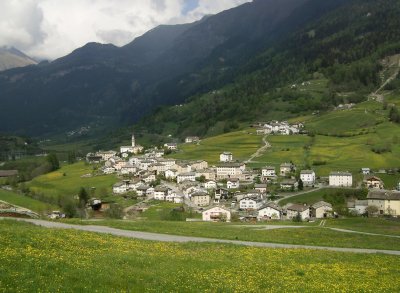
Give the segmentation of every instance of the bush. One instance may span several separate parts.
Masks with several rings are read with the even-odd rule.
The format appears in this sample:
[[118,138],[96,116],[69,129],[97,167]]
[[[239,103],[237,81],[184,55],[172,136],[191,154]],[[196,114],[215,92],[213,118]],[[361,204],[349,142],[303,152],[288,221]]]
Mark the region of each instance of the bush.
[[123,212],[123,208],[118,204],[111,204],[110,208],[109,209],[105,211],[105,215],[107,218],[114,219],[122,219],[124,214]]

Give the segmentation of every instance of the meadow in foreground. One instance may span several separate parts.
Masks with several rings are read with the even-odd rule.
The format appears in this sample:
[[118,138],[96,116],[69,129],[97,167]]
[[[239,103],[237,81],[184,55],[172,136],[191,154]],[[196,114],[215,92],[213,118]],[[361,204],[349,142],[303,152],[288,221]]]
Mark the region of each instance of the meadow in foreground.
[[44,229],[27,224],[2,220],[0,224],[0,248],[0,292],[105,292],[118,291],[141,292],[325,292],[361,291],[398,292],[400,288],[399,273],[399,256],[371,255],[305,250],[268,249],[216,244],[179,244],[142,241],[74,231]]

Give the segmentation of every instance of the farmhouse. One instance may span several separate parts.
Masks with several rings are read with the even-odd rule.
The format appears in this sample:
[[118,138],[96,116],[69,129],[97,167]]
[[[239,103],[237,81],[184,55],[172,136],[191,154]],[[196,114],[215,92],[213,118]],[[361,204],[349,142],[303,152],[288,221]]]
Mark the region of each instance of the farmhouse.
[[275,167],[271,166],[267,166],[263,168],[262,169],[262,180],[265,181],[269,179],[275,179],[273,178],[277,177]]
[[260,208],[258,211],[257,219],[260,221],[262,220],[275,219],[281,219],[282,212],[282,208],[277,205],[276,204],[271,202],[272,203],[268,203],[265,207]]
[[188,172],[186,173],[182,173],[177,175],[177,182],[178,184],[185,181],[190,181],[195,182],[196,180],[195,178],[196,174],[192,172]]
[[348,172],[331,172],[329,176],[329,186],[340,187],[351,187],[352,185],[352,174]]
[[166,200],[166,197],[171,193],[171,189],[167,188],[169,187],[161,186],[157,186],[154,190],[154,199],[157,200],[162,200],[160,201]]
[[125,164],[125,165],[121,167],[120,173],[123,175],[134,174],[136,173],[137,169],[135,166],[128,163]]
[[190,137],[186,137],[185,142],[186,143],[198,143],[200,140],[201,139],[197,136],[188,136]]
[[8,177],[17,176],[18,174],[18,170],[0,170],[0,179],[1,177],[5,178],[3,177]]
[[224,208],[220,207],[213,207],[213,208],[206,210],[202,212],[202,217],[203,221],[222,222],[230,222],[231,218],[231,212],[228,210]]
[[383,189],[384,187],[383,181],[378,177],[374,176],[370,176],[365,179],[364,182],[366,184],[367,188],[372,189]]
[[204,188],[209,189],[215,189],[213,190],[217,189],[217,183],[215,181],[211,180],[204,183]]
[[365,175],[369,175],[371,172],[370,168],[362,168],[361,171],[362,174]]
[[112,151],[100,151],[96,153],[96,156],[98,156],[102,157],[102,160],[105,161],[106,161],[115,156],[116,156],[117,152],[110,150]]
[[259,192],[265,194],[267,193],[267,184],[255,184],[254,189]]
[[220,154],[220,162],[232,162],[233,160],[233,154],[230,152],[224,152]]
[[287,208],[287,217],[288,219],[292,219],[299,215],[300,215],[301,219],[304,220],[309,219],[310,215],[310,210],[309,206],[305,205],[295,204],[293,204],[288,207]]
[[280,188],[283,190],[296,190],[298,187],[298,182],[294,179],[284,179],[280,184]]
[[368,205],[368,200],[356,200],[353,202],[349,202],[348,201],[347,206],[349,210],[354,212],[358,215],[362,215],[366,213]]
[[165,178],[171,180],[177,179],[176,178],[178,174],[177,170],[173,169],[167,169],[169,170],[165,171]]
[[295,166],[291,163],[284,163],[280,165],[280,174],[281,176],[285,176],[294,171],[295,171]]
[[192,194],[191,193],[190,200],[194,205],[199,206],[208,206],[210,203],[210,196],[209,194],[205,192],[200,191]]
[[215,190],[214,203],[219,203],[221,199],[228,199],[229,193],[227,189],[221,188],[219,188]]
[[333,209],[331,204],[323,201],[321,201],[312,205],[310,209],[310,213],[311,217],[319,219],[320,218],[326,218],[332,216]]
[[300,178],[305,186],[313,186],[315,184],[315,180],[316,176],[314,171],[312,170],[302,170],[300,173]]
[[230,178],[232,176],[236,176],[241,174],[245,171],[246,165],[243,163],[234,163],[230,162],[232,163],[221,163],[218,165],[217,166],[217,178],[222,179]]
[[263,204],[263,203],[262,199],[253,197],[245,197],[239,201],[239,208],[242,210],[257,210],[261,208]]
[[240,187],[240,183],[239,179],[235,178],[232,178],[227,180],[227,188],[230,189],[238,189]]
[[177,150],[178,148],[178,147],[177,143],[166,143],[164,144],[164,148],[165,148],[169,150]]
[[387,215],[397,216],[400,215],[400,191],[376,190],[372,190],[368,193],[367,198],[368,202],[368,206],[376,206],[378,209],[378,213],[382,215],[386,214]]

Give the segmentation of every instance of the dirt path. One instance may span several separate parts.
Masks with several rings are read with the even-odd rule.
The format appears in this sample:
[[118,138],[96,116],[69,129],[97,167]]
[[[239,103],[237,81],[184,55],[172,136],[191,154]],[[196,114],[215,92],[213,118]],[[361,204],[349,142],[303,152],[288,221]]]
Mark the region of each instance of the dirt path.
[[40,226],[48,228],[81,230],[82,231],[106,234],[130,238],[166,242],[173,242],[186,243],[190,242],[207,243],[217,243],[241,245],[256,247],[288,249],[306,249],[321,250],[339,252],[345,252],[367,254],[381,254],[396,255],[400,256],[400,251],[390,250],[368,249],[349,248],[329,247],[304,245],[282,244],[273,243],[255,242],[230,240],[196,237],[181,236],[144,232],[122,230],[118,229],[101,226],[83,225],[74,225],[55,222],[51,222],[42,220],[24,219],[15,219],[17,220],[31,223]]
[[294,197],[305,194],[314,192],[327,187],[318,187],[314,188],[310,190],[306,191],[298,192],[285,196],[284,197],[277,200],[276,199],[276,203],[278,203],[283,200]]
[[252,155],[250,157],[245,163],[250,163],[256,158],[261,156],[267,149],[271,147],[271,145],[267,140],[268,135],[265,135],[262,140],[264,144],[261,148],[260,148]]

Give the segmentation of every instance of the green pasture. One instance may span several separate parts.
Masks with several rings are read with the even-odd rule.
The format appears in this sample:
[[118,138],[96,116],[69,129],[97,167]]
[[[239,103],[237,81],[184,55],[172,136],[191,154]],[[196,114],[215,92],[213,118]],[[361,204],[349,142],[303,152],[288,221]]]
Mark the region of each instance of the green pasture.
[[[66,165],[56,171],[37,177],[27,184],[32,192],[42,194],[51,198],[55,198],[61,196],[70,196],[72,197],[78,194],[80,187],[87,188],[89,191],[94,190],[95,194],[104,193],[103,196],[112,193],[112,185],[116,183],[119,179],[114,175],[95,175],[92,165],[88,165],[83,162],[79,162],[71,165]],[[90,177],[84,177],[84,175],[93,175]]]
[[39,213],[55,210],[57,209],[57,207],[52,205],[48,204],[42,202],[23,195],[16,193],[0,189],[0,200],[3,201],[10,203],[10,204],[25,208]]
[[243,161],[246,160],[262,146],[262,136],[257,136],[254,130],[248,130],[233,132],[205,139],[201,141],[199,145],[195,144],[184,144],[179,146],[180,150],[178,153],[170,155],[174,158],[185,160],[205,160],[212,164],[218,163],[220,153],[226,151],[232,152],[235,160]]

